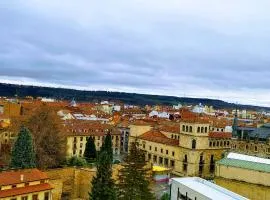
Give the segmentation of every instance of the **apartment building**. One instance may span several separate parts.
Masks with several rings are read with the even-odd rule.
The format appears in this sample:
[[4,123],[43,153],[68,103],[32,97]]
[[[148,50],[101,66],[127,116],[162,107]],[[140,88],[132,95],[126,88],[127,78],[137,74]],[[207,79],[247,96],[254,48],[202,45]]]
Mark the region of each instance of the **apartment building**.
[[0,172],[0,200],[52,200],[52,187],[49,183],[48,177],[45,173],[40,171],[37,169],[29,169],[25,170],[12,171]]

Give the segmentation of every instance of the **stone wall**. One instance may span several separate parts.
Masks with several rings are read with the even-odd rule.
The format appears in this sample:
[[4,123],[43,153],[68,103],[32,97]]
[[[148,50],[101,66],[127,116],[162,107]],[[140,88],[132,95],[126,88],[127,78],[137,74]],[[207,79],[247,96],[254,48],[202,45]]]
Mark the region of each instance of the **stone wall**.
[[[88,194],[91,189],[91,182],[93,178],[96,174],[96,169],[94,168],[82,168],[68,167],[66,168],[52,169],[45,171],[50,179],[50,183],[54,188],[52,192],[53,198],[53,200],[57,200],[64,199],[70,200],[71,199],[87,199],[89,198]],[[118,176],[119,169],[122,168],[118,165],[114,165],[113,168],[113,178],[116,180]]]

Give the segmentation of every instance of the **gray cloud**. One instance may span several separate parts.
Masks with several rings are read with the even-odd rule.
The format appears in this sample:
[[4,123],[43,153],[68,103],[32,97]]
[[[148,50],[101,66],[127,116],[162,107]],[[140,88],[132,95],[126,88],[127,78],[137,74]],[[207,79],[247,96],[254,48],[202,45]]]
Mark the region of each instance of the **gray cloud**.
[[70,0],[64,2],[58,1],[12,0],[4,3],[0,8],[0,81],[10,81],[19,80],[24,83],[65,85],[69,87],[92,89],[109,89],[181,96],[213,97],[222,99],[270,106],[269,98],[270,72],[270,44],[270,31],[267,25],[270,20],[270,16],[267,11],[268,1],[263,1],[259,4],[252,1],[221,1],[217,2],[205,1],[203,5],[198,1],[172,1],[166,4],[161,1],[146,1],[133,0],[128,3],[116,0],[113,4],[109,1],[100,2],[79,0],[75,2]]

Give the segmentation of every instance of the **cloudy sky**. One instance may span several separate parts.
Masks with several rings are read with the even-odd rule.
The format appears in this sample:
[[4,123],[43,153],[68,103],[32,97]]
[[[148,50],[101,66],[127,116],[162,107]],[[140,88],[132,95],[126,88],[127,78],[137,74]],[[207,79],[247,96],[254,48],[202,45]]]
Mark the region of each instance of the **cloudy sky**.
[[264,0],[257,1],[251,0],[146,0],[54,0],[9,0],[0,2],[0,82],[67,87],[90,90],[107,90],[182,96],[216,98],[233,102],[270,106],[270,0]]

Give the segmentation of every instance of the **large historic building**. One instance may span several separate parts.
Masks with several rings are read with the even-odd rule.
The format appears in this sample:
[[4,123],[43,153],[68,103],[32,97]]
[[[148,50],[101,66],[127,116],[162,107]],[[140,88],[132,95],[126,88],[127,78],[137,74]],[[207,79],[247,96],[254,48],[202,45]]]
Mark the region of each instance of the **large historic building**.
[[209,121],[199,118],[195,120],[189,120],[181,121],[178,125],[178,134],[176,129],[165,131],[162,127],[155,125],[138,124],[130,126],[130,142],[134,141],[137,138],[140,144],[140,148],[146,152],[146,158],[150,163],[171,168],[173,173],[182,176],[195,176],[210,177],[214,175],[215,167],[215,161],[221,159],[225,151],[227,151],[230,147],[230,142],[232,134],[229,132],[222,131],[216,132],[211,132],[212,128]]
[[116,155],[120,154],[120,148],[121,132],[116,128],[112,126],[107,124],[95,123],[70,123],[65,126],[66,130],[66,142],[67,140],[66,147],[66,156],[68,157],[77,156],[82,157],[84,153],[86,144],[88,138],[91,137],[95,140],[96,150],[99,151],[104,141],[107,134],[110,133],[112,138],[113,151]]

